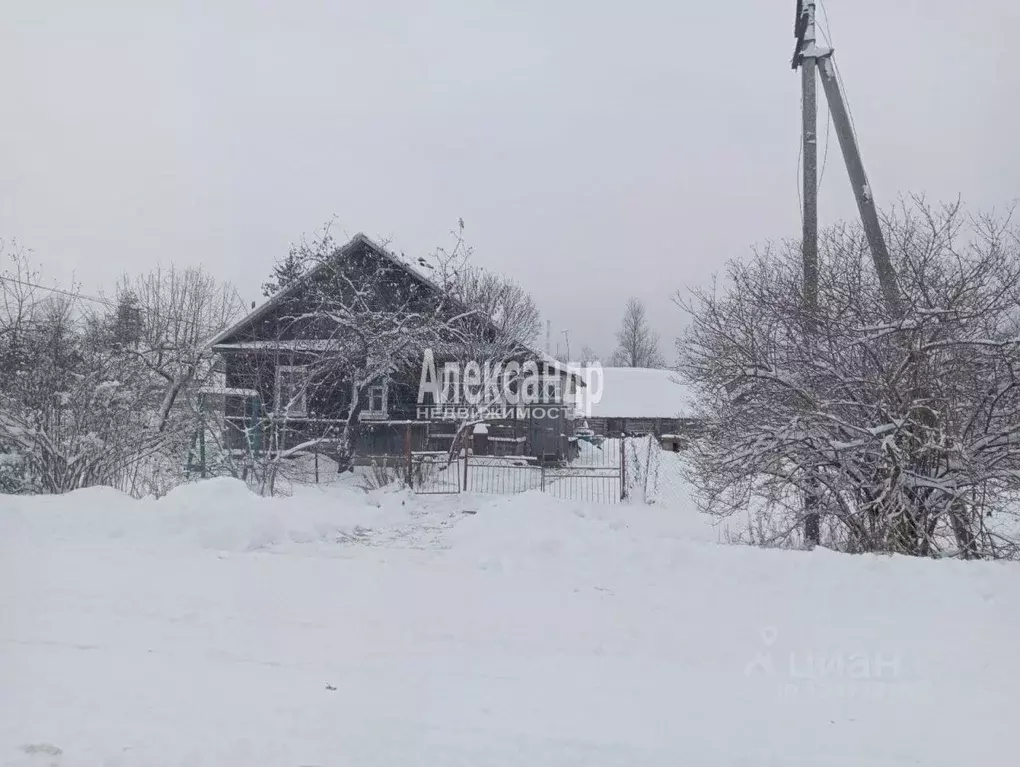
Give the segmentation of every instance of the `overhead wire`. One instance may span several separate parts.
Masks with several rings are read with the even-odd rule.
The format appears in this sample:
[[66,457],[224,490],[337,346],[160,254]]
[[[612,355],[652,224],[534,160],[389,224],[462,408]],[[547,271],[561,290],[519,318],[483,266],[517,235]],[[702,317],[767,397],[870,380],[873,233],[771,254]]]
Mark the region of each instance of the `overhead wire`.
[[[833,55],[828,59],[832,62],[837,81],[842,92],[855,141],[859,145],[859,140],[850,100],[837,61]],[[818,0],[817,5],[820,10],[824,25],[824,29],[819,28],[827,45],[830,49],[834,49],[831,27],[826,5],[822,0]]]
[[17,278],[6,276],[0,276],[0,282],[9,282],[67,296],[72,298],[85,300],[105,305],[111,308],[117,308],[116,304],[110,300],[49,286],[39,284]]
[[[7,276],[0,276],[0,282],[8,282],[67,296],[74,299],[83,300],[97,303],[112,309],[119,309],[119,304],[113,300],[40,284],[18,278]],[[197,320],[181,317],[174,317],[163,315],[143,307],[138,307],[139,312],[157,320],[175,322],[201,329]]]
[[[819,176],[818,184],[819,190],[824,180],[831,134],[831,112],[826,108],[826,121],[825,144],[822,163]],[[816,24],[817,29],[821,34],[826,45],[830,50],[834,49],[828,15],[824,3],[819,0],[818,4],[824,23],[824,29],[820,26]]]
[[[801,228],[803,231],[805,218],[804,203],[801,189],[803,181],[802,167],[804,135],[803,126],[803,121],[799,135],[798,146],[796,183],[798,203],[798,208],[801,221]],[[801,95],[801,108],[803,111],[803,95]]]

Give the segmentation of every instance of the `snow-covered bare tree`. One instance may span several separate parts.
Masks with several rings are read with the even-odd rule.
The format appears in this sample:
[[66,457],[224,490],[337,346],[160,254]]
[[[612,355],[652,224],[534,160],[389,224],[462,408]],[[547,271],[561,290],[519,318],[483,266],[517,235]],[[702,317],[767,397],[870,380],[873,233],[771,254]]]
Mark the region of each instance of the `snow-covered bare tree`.
[[650,326],[647,319],[645,305],[638,299],[633,297],[628,300],[620,328],[616,334],[617,346],[609,362],[614,366],[627,367],[660,368],[665,366],[665,361],[659,350],[659,336]]
[[140,465],[130,490],[137,493],[160,492],[184,479],[183,469],[190,445],[207,430],[199,396],[200,387],[214,382],[214,356],[207,343],[211,336],[243,314],[243,303],[232,285],[217,280],[199,267],[172,266],[121,278],[105,324],[109,329],[110,347],[118,361],[136,383],[137,408],[145,414],[152,429],[162,436],[162,447],[146,464]]
[[502,346],[525,345],[533,344],[541,328],[540,312],[532,296],[514,279],[486,269],[475,263],[473,248],[465,241],[463,220],[459,220],[459,227],[451,233],[452,245],[448,248],[438,248],[428,257],[419,258],[417,264],[421,271],[431,277],[453,302],[470,310],[476,338],[489,338]]
[[193,384],[202,382],[211,372],[213,355],[207,344],[213,334],[243,315],[243,303],[230,283],[222,283],[200,268],[170,266],[132,277],[122,277],[117,289],[117,309],[112,321],[115,339],[129,342],[118,344],[119,353],[139,361],[152,375],[159,397],[154,413],[155,425],[160,432],[167,429],[171,416],[183,393]]
[[[352,466],[362,430],[361,413],[368,403],[370,388],[386,381],[390,373],[420,362],[425,349],[441,349],[461,336],[470,314],[447,293],[433,289],[414,277],[405,266],[373,249],[342,248],[335,242],[328,225],[316,239],[303,241],[295,247],[296,257],[308,267],[308,276],[300,291],[283,297],[271,323],[256,330],[265,350],[252,360],[251,385],[257,389],[266,376],[280,376],[279,370],[300,364],[301,374],[276,386],[276,400],[260,427],[260,455],[263,462],[263,492],[272,492],[282,461],[306,450],[327,451],[343,472]],[[290,416],[299,409],[305,414],[311,408],[327,427],[303,438]],[[322,398],[319,406],[315,392],[343,393]]]
[[[463,220],[459,220],[457,229],[451,232],[452,245],[448,248],[439,248],[428,258],[419,259],[419,266],[433,277],[459,313],[454,336],[455,341],[444,350],[448,358],[461,364],[474,363],[478,368],[477,380],[471,387],[477,392],[472,413],[461,421],[451,448],[451,456],[460,449],[473,426],[488,419],[485,409],[500,409],[510,388],[537,385],[537,375],[509,374],[504,366],[512,360],[522,362],[532,355],[531,348],[541,329],[540,312],[532,296],[512,278],[482,268],[473,261],[473,248],[465,241]],[[463,381],[459,383],[463,395],[465,385]]]
[[823,543],[847,551],[883,551],[925,556],[997,557],[1018,555],[1016,503],[1020,490],[1020,241],[1009,219],[967,218],[956,205],[934,210],[918,198],[886,217],[885,228],[905,310],[903,318],[891,315],[874,273],[866,239],[859,226],[841,225],[821,233],[818,313],[806,315],[801,290],[801,254],[796,242],[762,249],[750,261],[730,263],[726,280],[677,299],[690,315],[689,329],[677,345],[681,371],[694,387],[705,434],[691,445],[689,475],[706,510],[722,515],[755,513],[769,543],[799,541],[806,493],[816,494],[822,521]]

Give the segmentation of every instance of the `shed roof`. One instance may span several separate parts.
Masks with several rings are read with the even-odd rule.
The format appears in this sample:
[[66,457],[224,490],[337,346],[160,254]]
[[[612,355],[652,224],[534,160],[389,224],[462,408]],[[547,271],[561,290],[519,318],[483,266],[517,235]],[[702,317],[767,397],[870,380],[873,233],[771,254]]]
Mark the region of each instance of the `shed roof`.
[[591,404],[591,416],[597,418],[678,418],[691,417],[690,390],[679,381],[675,372],[669,370],[623,367],[606,367],[602,369],[603,383],[601,398]]

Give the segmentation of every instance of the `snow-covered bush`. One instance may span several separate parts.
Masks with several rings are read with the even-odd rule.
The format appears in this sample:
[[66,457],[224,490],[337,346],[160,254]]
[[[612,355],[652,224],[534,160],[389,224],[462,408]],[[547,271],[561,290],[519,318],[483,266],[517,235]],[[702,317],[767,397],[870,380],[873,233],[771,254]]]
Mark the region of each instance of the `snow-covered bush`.
[[231,305],[211,280],[196,271],[161,271],[122,285],[116,301],[81,298],[76,291],[40,287],[40,278],[31,268],[26,254],[14,247],[10,267],[0,275],[0,455],[0,491],[57,493],[95,485],[109,485],[136,495],[162,494],[183,480],[188,444],[200,425],[194,391],[213,366],[205,340],[220,324]]
[[129,463],[141,459],[154,448],[151,431],[139,403],[139,381],[104,348],[96,325],[76,315],[75,301],[63,296],[50,296],[31,306],[30,319],[17,331],[7,335],[8,347],[4,350],[11,362],[0,385],[0,438],[19,458],[17,464],[31,481],[19,489],[58,492],[96,484],[108,484]]
[[679,300],[691,315],[688,333],[678,342],[681,370],[694,386],[706,432],[690,449],[689,475],[706,509],[722,515],[754,509],[768,514],[773,542],[798,542],[807,496],[817,499],[825,543],[847,551],[889,551],[916,555],[1013,556],[1017,550],[1011,534],[1020,480],[1020,249],[1016,227],[991,217],[968,219],[956,205],[934,211],[920,201],[887,218],[886,233],[905,310],[902,319],[891,315],[873,272],[866,238],[857,226],[842,225],[823,233],[820,243],[820,287],[817,313],[804,310],[801,255],[797,244],[761,250],[750,261],[730,263],[727,281]]

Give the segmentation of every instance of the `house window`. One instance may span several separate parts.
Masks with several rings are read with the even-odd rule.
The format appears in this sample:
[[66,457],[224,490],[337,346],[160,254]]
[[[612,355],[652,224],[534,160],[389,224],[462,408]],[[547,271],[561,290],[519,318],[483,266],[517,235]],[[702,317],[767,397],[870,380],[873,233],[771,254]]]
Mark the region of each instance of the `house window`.
[[370,386],[368,389],[366,402],[361,412],[362,417],[368,419],[381,419],[387,417],[387,388],[385,384]]
[[276,371],[275,404],[277,412],[292,417],[302,417],[307,415],[307,400],[308,374],[306,366],[278,366]]

